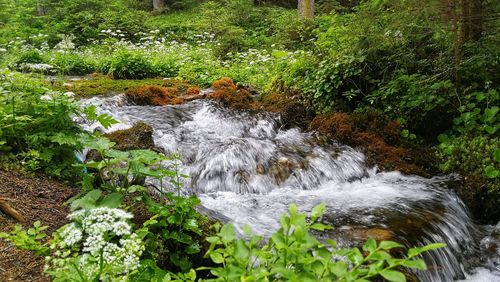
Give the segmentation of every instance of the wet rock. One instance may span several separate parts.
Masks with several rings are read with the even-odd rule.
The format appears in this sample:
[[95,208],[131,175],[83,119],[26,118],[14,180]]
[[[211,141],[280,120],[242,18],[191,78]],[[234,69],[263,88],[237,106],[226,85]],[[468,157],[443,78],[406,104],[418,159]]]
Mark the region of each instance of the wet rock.
[[261,174],[262,175],[266,173],[266,169],[265,169],[264,165],[260,164],[257,164],[256,169],[257,174]]
[[216,221],[226,225],[228,223],[232,220],[221,213],[218,212],[205,207],[206,206],[201,205],[197,205],[195,208],[196,211],[205,216],[211,221]]
[[238,89],[235,83],[229,78],[226,77],[221,79],[214,82],[212,86],[214,91],[208,95],[208,98],[219,101],[226,106],[238,109],[247,109],[252,108],[254,101],[251,94],[245,89]]
[[202,99],[206,98],[207,94],[206,92],[202,92],[200,88],[196,87],[188,87],[184,96],[182,96],[182,99],[186,102],[195,100]]
[[276,182],[279,185],[285,182],[291,174],[292,172],[292,167],[291,163],[289,159],[285,157],[280,157],[278,160],[271,164],[269,171],[269,172]]
[[120,130],[104,135],[106,137],[117,144],[113,147],[118,150],[148,149],[154,149],[155,147],[153,136],[153,129],[150,125],[140,122],[135,124],[129,129],[124,130]]
[[143,106],[146,105],[160,106],[167,105],[175,105],[180,104],[184,102],[180,96],[179,92],[177,88],[170,87],[166,87],[150,85],[150,86],[135,87],[128,89],[125,93],[127,100],[132,103]]
[[248,172],[243,170],[238,170],[240,171],[237,171],[235,176],[236,176],[237,181],[241,184],[248,184],[249,180],[250,182],[250,177],[251,177],[249,173]]
[[307,129],[314,116],[314,111],[312,111],[310,106],[304,101],[300,99],[300,95],[295,96],[289,95],[283,92],[273,92],[263,96],[260,102],[265,110],[267,111],[279,113],[281,117],[281,122],[285,128],[290,128],[297,127],[303,129]]

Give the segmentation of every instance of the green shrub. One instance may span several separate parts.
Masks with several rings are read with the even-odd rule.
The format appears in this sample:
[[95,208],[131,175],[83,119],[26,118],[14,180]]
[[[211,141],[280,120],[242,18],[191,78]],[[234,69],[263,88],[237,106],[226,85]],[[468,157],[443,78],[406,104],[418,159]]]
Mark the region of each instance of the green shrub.
[[153,71],[153,68],[151,63],[148,59],[143,53],[131,51],[120,51],[112,57],[109,66],[109,74],[113,76],[113,78],[118,79],[140,79],[148,77],[152,77],[156,75]]
[[228,53],[236,53],[243,50],[245,47],[246,43],[244,39],[245,37],[245,33],[243,29],[238,27],[233,26],[229,26],[220,31],[221,35],[218,38],[218,43],[214,48],[214,54],[219,58],[224,59],[228,59]]
[[152,68],[153,70],[152,72],[160,76],[164,77],[173,78],[178,76],[179,70],[178,62],[174,60],[162,59],[164,60],[156,60],[153,64]]
[[85,75],[90,73],[96,71],[96,66],[90,61],[85,59],[84,54],[74,53],[56,53],[51,62],[56,66],[61,74],[70,75]]
[[39,52],[35,50],[28,50],[30,51],[21,52],[17,58],[16,58],[14,63],[17,65],[26,64],[35,64],[44,63],[45,61],[40,52]]
[[497,137],[477,136],[473,137],[463,136],[452,138],[445,135],[440,136],[439,154],[443,162],[439,165],[443,171],[448,173],[453,172],[459,172],[464,175],[475,175],[480,176],[484,179],[491,180],[486,184],[490,190],[500,190],[500,139]]
[[51,91],[37,82],[18,74],[6,73],[0,74],[2,83],[0,85],[0,126],[0,153],[14,156],[24,169],[32,171],[42,170],[52,175],[71,178],[78,174],[77,169],[72,166],[75,161],[74,152],[78,147],[77,134],[81,131],[75,124],[71,116],[79,113],[79,109],[71,98],[60,93]]

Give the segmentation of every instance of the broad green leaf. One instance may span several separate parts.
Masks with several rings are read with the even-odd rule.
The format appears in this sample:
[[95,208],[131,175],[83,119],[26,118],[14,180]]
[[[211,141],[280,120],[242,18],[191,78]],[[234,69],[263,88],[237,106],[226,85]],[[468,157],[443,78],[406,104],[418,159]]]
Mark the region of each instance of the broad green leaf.
[[210,257],[212,260],[214,262],[218,264],[222,264],[224,261],[224,256],[223,258],[222,254],[218,253],[212,253],[211,252]]
[[385,250],[389,250],[393,248],[395,248],[404,247],[404,246],[398,243],[391,241],[382,241],[379,246],[381,249]]
[[387,260],[391,258],[391,255],[384,251],[378,251],[370,255],[370,259],[373,260]]
[[231,224],[225,224],[221,229],[219,234],[223,242],[227,243],[233,241],[235,238],[235,230],[233,225]]
[[402,261],[401,265],[411,268],[413,268],[421,270],[426,270],[427,268],[427,266],[424,260],[420,259],[415,259],[417,260],[410,260]]
[[314,221],[318,218],[322,216],[325,212],[326,211],[326,207],[325,203],[321,203],[313,208],[311,212],[311,220]]
[[92,190],[86,194],[81,198],[76,200],[71,203],[71,210],[74,210],[78,208],[88,209],[91,208],[96,207],[98,201],[102,194],[101,190],[95,189],[96,190]]
[[99,202],[99,206],[111,208],[118,208],[121,204],[123,200],[123,195],[122,195],[118,193],[112,193],[108,195],[107,195]]
[[374,251],[377,247],[377,243],[376,242],[373,238],[369,238],[362,247],[364,251],[370,252]]
[[404,282],[406,281],[406,277],[401,272],[390,270],[383,270],[379,273],[383,276],[382,277],[389,281],[394,282]]

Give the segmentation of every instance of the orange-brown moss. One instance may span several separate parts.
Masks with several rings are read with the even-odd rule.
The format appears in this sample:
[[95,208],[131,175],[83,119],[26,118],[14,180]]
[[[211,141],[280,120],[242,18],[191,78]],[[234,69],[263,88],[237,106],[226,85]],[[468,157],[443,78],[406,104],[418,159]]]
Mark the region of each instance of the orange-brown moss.
[[330,136],[342,142],[349,141],[352,137],[354,129],[353,128],[354,126],[351,120],[349,114],[345,113],[338,112],[325,115],[316,116],[313,120],[310,125],[311,129],[316,130],[325,135]]
[[190,86],[192,87],[188,87],[185,94],[186,96],[190,96],[199,95],[201,91],[201,89],[200,88],[195,86]]
[[254,101],[250,92],[245,89],[239,89],[230,78],[226,77],[216,81],[212,85],[214,92],[208,95],[209,98],[219,101],[225,105],[233,108],[240,109],[247,109],[254,108]]
[[236,85],[231,78],[227,77],[224,77],[212,83],[212,88],[217,89],[229,89],[235,91],[237,90],[237,86]]
[[181,104],[183,101],[183,99],[179,97],[179,92],[176,88],[170,87],[164,87],[151,85],[149,86],[135,87],[127,90],[125,94],[128,100],[138,105],[156,105],[156,106]]
[[315,130],[322,134],[337,140],[348,145],[362,148],[367,158],[368,165],[376,165],[383,170],[398,170],[407,174],[412,174],[427,175],[433,159],[432,155],[432,150],[419,148],[410,144],[400,136],[401,129],[399,121],[392,121],[384,117],[370,113],[365,116],[361,113],[351,114],[336,112],[315,117],[310,125],[310,129]]

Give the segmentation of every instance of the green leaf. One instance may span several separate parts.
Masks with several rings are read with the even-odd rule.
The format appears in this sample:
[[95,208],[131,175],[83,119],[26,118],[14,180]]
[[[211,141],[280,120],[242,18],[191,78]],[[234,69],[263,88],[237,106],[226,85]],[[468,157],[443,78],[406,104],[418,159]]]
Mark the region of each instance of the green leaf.
[[375,260],[379,260],[379,261],[383,260],[387,260],[391,258],[391,255],[384,251],[378,251],[370,255],[370,259]]
[[347,272],[347,264],[343,261],[339,261],[332,264],[330,269],[332,273],[336,275],[338,277],[343,277]]
[[382,277],[389,281],[394,282],[402,282],[406,281],[406,277],[401,272],[390,270],[383,270],[379,273],[383,276]]
[[404,246],[398,243],[391,241],[382,241],[379,246],[381,249],[385,250],[389,250],[395,248],[404,247]]
[[423,247],[418,247],[412,248],[408,251],[408,255],[409,257],[413,257],[427,251],[433,250],[445,247],[447,245],[443,243],[433,243],[435,244],[430,244]]
[[212,253],[211,252],[210,257],[212,260],[214,262],[218,264],[222,264],[224,262],[224,258],[223,258],[222,254],[218,253]]
[[118,208],[121,204],[123,200],[123,195],[122,195],[118,193],[113,193],[106,196],[99,202],[99,206],[111,208]]
[[499,170],[495,169],[491,164],[484,169],[484,174],[489,178],[495,178],[499,176]]
[[219,234],[221,238],[222,241],[226,243],[233,241],[235,238],[235,230],[233,225],[231,224],[225,224],[221,229]]
[[449,136],[445,134],[439,134],[437,138],[440,143],[445,143],[449,141]]
[[313,224],[309,227],[312,229],[321,231],[333,229],[333,227],[320,223],[317,223]]
[[95,189],[96,190],[92,190],[86,194],[81,198],[76,200],[71,203],[71,210],[76,210],[74,209],[80,208],[87,209],[95,207],[98,201],[102,194],[101,190]]
[[496,162],[500,162],[500,149],[496,149],[494,153],[494,159]]
[[326,207],[325,203],[321,203],[313,208],[311,212],[311,220],[314,221],[318,218],[322,216],[325,212],[326,211]]
[[420,259],[415,259],[417,260],[409,260],[403,261],[402,260],[401,265],[411,268],[413,268],[421,270],[426,270],[427,268],[427,266],[424,260]]
[[377,244],[375,240],[373,238],[369,238],[365,243],[362,248],[363,248],[363,250],[368,252],[372,252],[377,248]]
[[111,116],[106,114],[102,114],[98,116],[97,119],[102,126],[107,129],[111,127],[113,125],[118,123],[120,123]]

